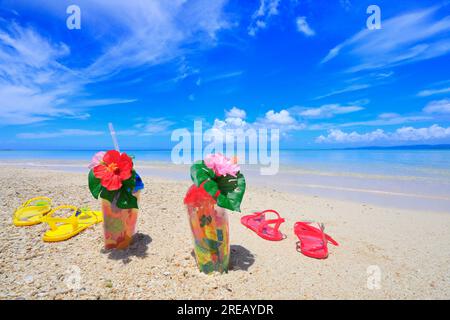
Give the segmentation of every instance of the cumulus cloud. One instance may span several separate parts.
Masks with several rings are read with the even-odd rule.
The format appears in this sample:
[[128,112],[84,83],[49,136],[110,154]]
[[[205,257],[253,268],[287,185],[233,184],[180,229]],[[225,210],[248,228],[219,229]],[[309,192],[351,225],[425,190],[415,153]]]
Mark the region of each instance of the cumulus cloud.
[[247,115],[245,110],[234,107],[230,110],[225,112],[225,119],[215,119],[212,129],[217,132],[225,133],[226,130],[233,130],[240,129],[244,130],[251,129],[279,129],[282,134],[286,134],[293,131],[304,129],[304,124],[300,123],[292,116],[288,110],[281,110],[278,112],[274,110],[270,110],[265,113],[263,117],[258,118],[252,122],[248,122],[244,119]]
[[303,17],[298,17],[296,20],[297,29],[299,32],[304,34],[305,36],[310,37],[315,35],[315,31],[310,27],[307,21],[306,17],[302,16]]
[[432,101],[426,105],[424,109],[423,108],[423,112],[430,114],[450,114],[450,99],[444,99],[442,100]]
[[316,142],[323,143],[323,142],[330,143],[347,143],[366,142],[370,142],[378,140],[386,139],[387,137],[383,130],[379,129],[368,133],[361,134],[354,131],[350,133],[343,132],[339,129],[330,129],[327,136],[320,135],[316,140]]
[[236,118],[245,119],[246,117],[246,111],[242,109],[236,108],[238,107],[233,107],[232,109],[225,112],[227,118]]
[[400,128],[393,132],[386,132],[380,128],[367,133],[359,133],[355,131],[351,132],[345,132],[339,129],[330,129],[327,135],[321,135],[315,139],[317,143],[362,143],[381,142],[385,141],[393,142],[397,141],[402,142],[406,142],[410,141],[419,142],[450,138],[450,127],[445,128],[435,124],[431,126],[422,128],[406,127]]
[[264,120],[264,122],[271,124],[280,125],[291,125],[296,123],[296,121],[287,110],[281,110],[280,112],[276,112],[273,110],[271,110],[266,113]]

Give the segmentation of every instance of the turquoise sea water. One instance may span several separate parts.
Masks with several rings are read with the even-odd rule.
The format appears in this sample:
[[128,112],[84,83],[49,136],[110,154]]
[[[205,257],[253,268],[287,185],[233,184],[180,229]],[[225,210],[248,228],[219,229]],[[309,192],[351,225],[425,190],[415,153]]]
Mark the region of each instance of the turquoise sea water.
[[[311,195],[332,197],[340,199],[405,208],[450,212],[450,150],[280,150],[280,171],[274,176],[261,176],[259,165],[241,166],[247,177],[249,186],[258,185],[274,188],[282,191],[299,192]],[[30,167],[70,171],[87,172],[86,167],[95,151],[0,151],[0,164],[4,165]],[[142,176],[156,176],[186,180],[190,179],[187,165],[172,165],[171,160],[171,151],[144,151],[128,150],[127,153],[135,157],[137,169]]]
[[[374,174],[398,176],[426,177],[442,179],[450,179],[450,150],[280,150],[280,166],[296,167],[305,170],[347,173]],[[39,163],[43,163],[47,160],[76,160],[89,162],[95,151],[0,151],[0,160],[35,160]],[[128,154],[133,155],[137,161],[164,162],[171,163],[171,150],[145,151],[126,150]]]

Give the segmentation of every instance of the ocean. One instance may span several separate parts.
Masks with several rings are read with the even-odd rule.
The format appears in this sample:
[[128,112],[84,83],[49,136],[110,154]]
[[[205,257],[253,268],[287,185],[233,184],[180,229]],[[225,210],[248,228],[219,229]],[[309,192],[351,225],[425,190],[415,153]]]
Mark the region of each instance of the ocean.
[[[243,165],[242,170],[246,176],[249,186],[256,185],[278,189],[282,191],[299,192],[314,196],[323,196],[347,200],[401,208],[450,212],[450,150],[356,150],[280,150],[280,167],[278,173],[273,176],[260,175],[260,165]],[[0,151],[0,165],[7,166],[11,165],[88,173],[86,167],[95,151]],[[184,180],[189,180],[188,165],[174,165],[171,161],[171,150],[144,151],[140,150],[127,150],[126,152],[135,158],[136,168],[141,175]]]

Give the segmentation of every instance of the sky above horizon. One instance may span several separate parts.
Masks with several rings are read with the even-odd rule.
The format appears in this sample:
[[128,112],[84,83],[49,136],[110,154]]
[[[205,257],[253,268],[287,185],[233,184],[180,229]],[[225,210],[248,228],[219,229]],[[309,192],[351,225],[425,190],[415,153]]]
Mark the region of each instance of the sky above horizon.
[[[109,0],[50,1],[0,0],[0,125],[1,149],[91,149],[111,147],[107,124],[113,122],[122,147],[128,149],[172,148],[175,143],[170,138],[174,129],[185,128],[192,131],[194,120],[202,120],[204,129],[263,128],[280,128],[282,148],[317,148],[450,143],[450,1],[367,1],[337,0],[333,1],[291,0],[175,0],[171,1]],[[77,4],[81,10],[81,30],[66,27],[67,6]],[[381,16],[381,29],[368,29],[365,22],[372,15],[366,11],[371,4],[379,5]]]

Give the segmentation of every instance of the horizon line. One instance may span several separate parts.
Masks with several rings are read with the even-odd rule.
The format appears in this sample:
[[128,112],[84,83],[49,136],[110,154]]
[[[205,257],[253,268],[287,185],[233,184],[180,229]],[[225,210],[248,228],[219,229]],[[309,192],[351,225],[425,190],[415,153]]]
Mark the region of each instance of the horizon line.
[[[415,145],[405,145],[383,146],[370,146],[348,147],[343,147],[339,148],[335,147],[325,148],[280,148],[279,151],[322,151],[331,150],[329,151],[338,150],[357,150],[380,149],[450,149],[450,144],[417,144]],[[63,149],[48,148],[30,149],[23,149],[5,148],[0,150],[1,152],[10,151],[64,151],[68,152],[83,151],[91,151],[96,152],[103,149],[108,150],[107,148],[103,148],[75,149],[71,148]],[[129,148],[125,148],[121,151],[154,151],[152,152],[160,151],[172,151],[172,148],[149,148],[139,149]],[[251,150],[246,148],[246,151]]]

